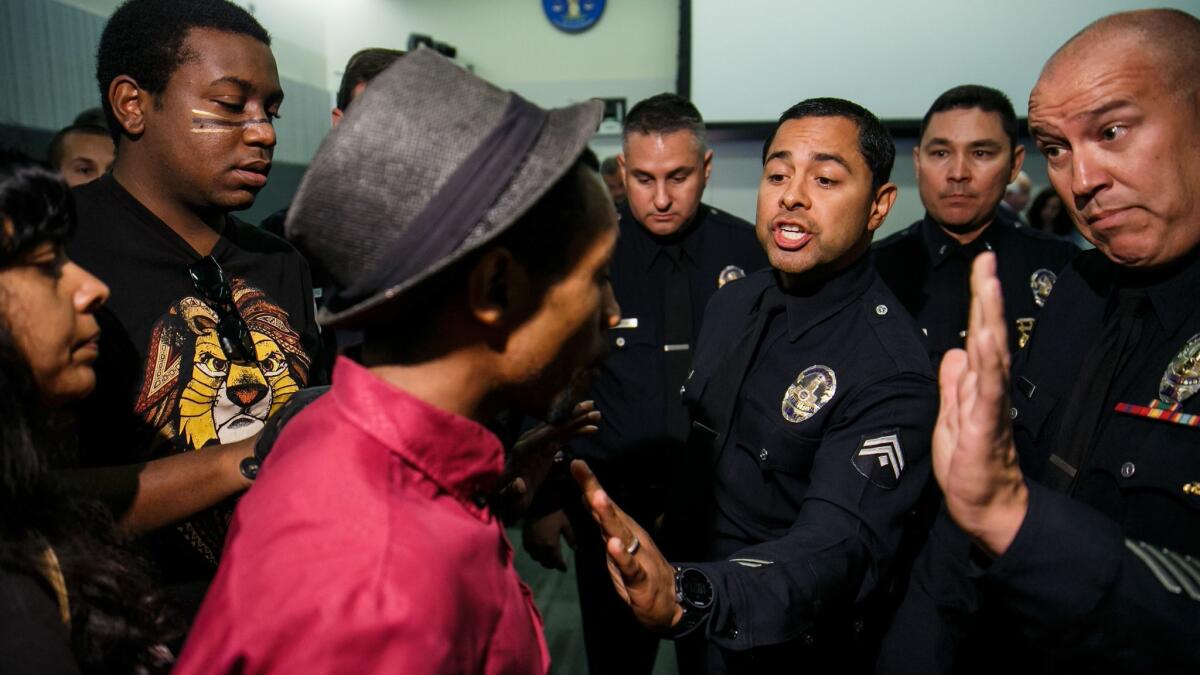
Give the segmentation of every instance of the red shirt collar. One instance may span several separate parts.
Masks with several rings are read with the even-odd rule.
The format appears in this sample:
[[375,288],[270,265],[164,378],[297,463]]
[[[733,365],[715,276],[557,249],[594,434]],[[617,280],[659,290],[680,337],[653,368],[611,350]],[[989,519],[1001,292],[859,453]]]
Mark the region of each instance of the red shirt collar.
[[503,469],[504,449],[498,438],[482,425],[429,404],[388,383],[353,361],[340,356],[335,365],[330,393],[349,421],[410,464],[447,492],[464,501],[477,501],[492,491]]

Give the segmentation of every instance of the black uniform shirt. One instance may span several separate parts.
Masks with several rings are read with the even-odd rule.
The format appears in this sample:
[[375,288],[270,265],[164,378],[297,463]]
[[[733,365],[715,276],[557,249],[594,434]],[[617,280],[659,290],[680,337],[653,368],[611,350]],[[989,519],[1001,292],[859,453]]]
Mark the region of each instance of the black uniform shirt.
[[936,410],[936,393],[928,358],[907,314],[877,276],[868,255],[834,278],[803,293],[783,294],[769,269],[732,284],[715,296],[708,310],[685,399],[692,407],[694,429],[689,448],[695,463],[711,466],[711,503],[685,507],[666,527],[704,519],[708,527],[693,528],[676,550],[713,562],[697,564],[711,579],[717,594],[707,630],[709,637],[723,648],[739,651],[798,640],[811,643],[833,623],[846,628],[887,576],[907,522],[928,478],[930,436]]
[[930,352],[936,363],[948,350],[963,347],[970,299],[969,279],[972,260],[981,252],[992,251],[997,254],[997,274],[1001,282],[1012,352],[1023,346],[1031,333],[1041,306],[1053,286],[1058,274],[1078,251],[1073,245],[1028,228],[1018,228],[1002,218],[997,218],[971,243],[961,246],[928,216],[900,232],[875,244],[875,256],[880,275],[916,320],[917,325],[928,338]]
[[[1079,372],[1089,345],[1097,339],[1118,287],[1144,286],[1150,303],[1139,336],[1123,366],[1116,372],[1087,455],[1074,481],[1073,496],[1117,521],[1128,536],[1200,557],[1200,425],[1162,421],[1171,413],[1153,409],[1164,377],[1177,355],[1191,356],[1191,373],[1197,373],[1196,355],[1200,353],[1200,263],[1193,259],[1185,268],[1156,283],[1140,284],[1097,252],[1083,255],[1064,278],[1062,297],[1056,295],[1042,324],[1048,335],[1035,341],[1014,365],[1014,423],[1023,463],[1034,478],[1062,470],[1052,458],[1063,435],[1059,422],[1076,382],[1085,374]],[[1176,411],[1181,415],[1200,414],[1200,394],[1186,397]],[[1116,411],[1119,404],[1129,412]]]
[[[610,352],[590,393],[603,417],[598,433],[571,441],[574,455],[588,460],[609,490],[626,497],[624,488],[659,486],[665,482],[672,448],[683,441],[669,438],[666,423],[668,405],[682,406],[679,389],[683,382],[667,383],[665,342],[663,336],[664,308],[663,278],[671,261],[663,247],[666,242],[648,233],[632,216],[627,205],[619,207],[620,236],[611,266],[611,282],[622,313],[621,325],[609,332]],[[680,245],[689,280],[693,339],[699,329],[704,308],[712,294],[729,279],[742,277],[766,265],[766,258],[749,223],[702,203],[686,235],[674,242]]]
[[[1008,551],[983,569],[970,562],[971,542],[943,517],[916,567],[917,572],[881,660],[889,673],[970,672],[985,673],[1200,672],[1200,420],[1200,393],[1187,396],[1175,411],[1154,404],[1167,371],[1196,377],[1200,340],[1200,260],[1195,256],[1154,283],[1133,278],[1095,250],[1080,254],[1063,273],[1032,342],[1014,360],[1011,416],[1018,450],[1030,487],[1029,509]],[[1090,445],[1066,493],[1052,490],[1038,480],[1061,481],[1065,440],[1074,435],[1061,424],[1069,399],[1090,373],[1082,372],[1090,348],[1100,339],[1120,289],[1143,288],[1148,301],[1137,337],[1105,394]],[[970,633],[938,627],[985,608]],[[970,645],[954,647],[945,636],[962,633]]]

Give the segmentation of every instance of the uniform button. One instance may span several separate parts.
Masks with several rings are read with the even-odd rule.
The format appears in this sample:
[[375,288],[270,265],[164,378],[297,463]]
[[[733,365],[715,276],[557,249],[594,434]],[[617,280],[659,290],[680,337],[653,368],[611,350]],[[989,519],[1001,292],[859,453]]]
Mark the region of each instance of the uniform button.
[[862,632],[864,625],[864,621],[860,619],[855,621],[853,626],[855,632]]
[[685,394],[686,390],[686,386],[681,386],[680,389],[680,396],[682,396]]
[[1135,463],[1129,462],[1125,462],[1120,469],[1120,473],[1122,477],[1127,479],[1133,477],[1136,471]]
[[1010,418],[1015,420],[1018,416],[1019,412],[1017,408],[1016,407],[1012,407],[1011,409],[1010,407]]
[[617,348],[623,348],[626,343],[625,337],[619,337],[615,339],[615,344]]
[[985,246],[988,251],[993,251],[993,247],[991,243],[989,242],[985,242]]
[[943,244],[939,249],[939,255],[943,255],[946,253],[948,246]]
[[739,635],[739,631],[736,626],[731,626],[725,631],[724,636],[729,640],[736,639]]
[[875,310],[878,316],[885,316],[888,312],[888,306],[881,304],[876,306]]
[[958,336],[961,338],[965,338],[967,333],[966,334],[966,330],[963,330],[959,331]]
[[760,452],[759,457],[760,461],[766,461],[768,457],[768,452],[764,447]]
[[811,633],[804,633],[801,637],[802,642],[806,646],[812,646],[814,643],[814,639]]

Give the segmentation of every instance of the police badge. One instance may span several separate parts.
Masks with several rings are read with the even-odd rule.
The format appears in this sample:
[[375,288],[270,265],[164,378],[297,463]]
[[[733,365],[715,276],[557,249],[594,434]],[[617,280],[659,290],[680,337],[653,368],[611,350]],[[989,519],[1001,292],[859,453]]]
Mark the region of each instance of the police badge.
[[803,370],[785,392],[782,402],[782,414],[785,420],[792,423],[799,423],[809,419],[817,413],[836,393],[836,377],[833,370],[824,365],[814,365]]
[[1190,338],[1181,350],[1172,360],[1166,369],[1160,382],[1159,397],[1164,403],[1179,405],[1200,390],[1200,334],[1196,334]]
[[1052,290],[1057,278],[1055,273],[1047,269],[1042,268],[1033,272],[1030,278],[1030,287],[1032,291],[1035,303],[1039,308],[1043,307]]
[[1194,428],[1200,427],[1200,415],[1185,413],[1181,409],[1182,403],[1200,391],[1200,333],[1191,337],[1180,351],[1170,362],[1161,379],[1158,398],[1146,406],[1118,402],[1113,409],[1121,413]]
[[746,273],[741,267],[730,265],[722,269],[718,276],[718,288],[722,287],[728,283],[745,277]]

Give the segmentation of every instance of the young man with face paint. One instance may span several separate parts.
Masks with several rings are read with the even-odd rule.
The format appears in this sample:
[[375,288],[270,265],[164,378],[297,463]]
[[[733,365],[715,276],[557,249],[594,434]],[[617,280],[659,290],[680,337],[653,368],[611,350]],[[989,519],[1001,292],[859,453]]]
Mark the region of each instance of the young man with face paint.
[[1010,348],[1015,351],[1026,344],[1058,275],[1078,250],[1072,245],[1026,227],[1017,227],[1016,219],[1001,209],[1007,185],[1020,175],[1025,149],[1017,140],[1018,121],[1008,98],[998,90],[978,85],[960,85],[945,92],[934,101],[922,121],[919,142],[912,152],[920,196],[927,213],[923,219],[874,245],[879,274],[913,316],[927,341],[935,365],[946,351],[964,345],[969,295],[968,280],[971,260],[983,251],[996,252],[1010,325]]
[[1200,198],[1200,19],[1178,10],[1149,10],[1108,16],[1077,33],[1048,60],[1029,98],[1029,125],[1055,189],[1076,225],[1097,250],[1080,254],[1064,273],[1032,342],[1009,362],[996,262],[985,255],[973,268],[971,327],[966,350],[948,353],[941,370],[942,408],[934,440],[934,466],[948,516],[938,520],[917,566],[880,663],[880,673],[1200,673],[1200,304]]
[[193,609],[218,562],[232,504],[225,501],[249,487],[258,469],[252,446],[265,421],[311,380],[317,335],[308,265],[287,242],[233,218],[229,212],[249,207],[267,180],[276,139],[274,124],[283,96],[267,33],[246,11],[224,0],[131,0],[117,9],[104,29],[98,55],[98,87],[119,152],[111,173],[76,191],[80,227],[68,251],[110,285],[113,299],[98,316],[102,329],[96,392],[79,407],[80,464],[75,482],[111,501],[121,525],[134,534],[147,534],[146,545],[164,580],[180,593],[180,606]]
[[582,461],[571,466],[606,541],[612,581],[640,623],[678,638],[681,673],[863,672],[871,666],[898,560],[927,480],[929,439],[935,412],[935,388],[928,360],[910,318],[876,274],[868,251],[872,233],[882,224],[896,197],[897,187],[889,181],[895,145],[871,112],[840,99],[809,99],[785,111],[764,147],[756,231],[771,266],[717,292],[708,307],[684,397],[690,409],[689,457],[702,476],[671,504],[664,525],[664,557],[646,530],[621,510]]

